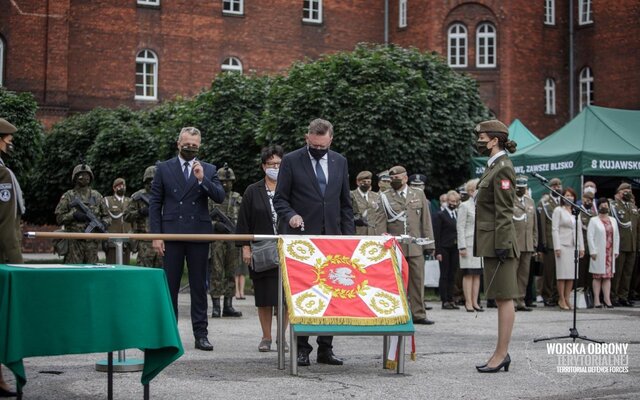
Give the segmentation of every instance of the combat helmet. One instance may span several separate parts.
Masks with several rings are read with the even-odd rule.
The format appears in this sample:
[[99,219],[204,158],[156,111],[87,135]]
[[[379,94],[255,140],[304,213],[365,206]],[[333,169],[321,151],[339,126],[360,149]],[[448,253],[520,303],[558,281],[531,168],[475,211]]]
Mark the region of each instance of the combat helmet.
[[76,177],[79,173],[84,172],[88,172],[90,176],[92,182],[94,179],[94,175],[91,169],[88,165],[84,164],[79,164],[74,167],[72,174],[72,181],[75,182]]
[[233,170],[229,167],[227,163],[225,163],[223,167],[218,170],[218,177],[220,181],[225,181],[230,180],[234,181],[236,179]]
[[145,182],[148,180],[153,180],[155,173],[156,169],[155,165],[151,166],[150,166],[145,169],[143,177],[143,182]]

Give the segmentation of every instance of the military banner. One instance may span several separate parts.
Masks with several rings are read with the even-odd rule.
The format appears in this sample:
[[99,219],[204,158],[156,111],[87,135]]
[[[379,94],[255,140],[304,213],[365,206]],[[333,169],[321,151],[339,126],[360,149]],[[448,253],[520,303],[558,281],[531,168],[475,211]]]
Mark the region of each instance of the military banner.
[[383,237],[331,237],[321,236],[315,237],[283,236],[278,243],[286,299],[291,323],[321,324],[368,325],[390,325],[406,323],[410,318],[405,291],[408,267],[395,238]]

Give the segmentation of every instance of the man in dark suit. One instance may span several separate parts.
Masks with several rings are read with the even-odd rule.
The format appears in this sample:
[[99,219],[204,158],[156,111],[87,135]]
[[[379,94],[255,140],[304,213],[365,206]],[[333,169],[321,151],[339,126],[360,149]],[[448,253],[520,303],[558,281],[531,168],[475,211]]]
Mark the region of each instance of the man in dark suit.
[[[150,233],[201,234],[213,234],[213,227],[208,211],[208,197],[219,204],[224,200],[225,192],[218,179],[215,166],[195,159],[201,143],[201,134],[197,128],[187,127],[181,130],[177,143],[179,156],[158,164],[152,185],[149,209]],[[211,351],[213,347],[207,337],[208,333],[206,283],[207,262],[209,249],[209,242],[195,242],[154,240],[152,244],[157,253],[164,258],[164,265],[176,318],[178,314],[178,296],[185,258],[187,263],[191,301],[191,317],[196,349]]]
[[460,265],[458,248],[457,243],[457,227],[456,223],[457,217],[456,211],[460,199],[458,193],[452,190],[447,193],[447,208],[438,212],[434,220],[434,232],[436,248],[436,258],[440,263],[440,273],[439,290],[442,303],[442,309],[460,309],[453,301],[455,277]]
[[[293,234],[325,235],[355,235],[355,227],[350,196],[347,160],[340,154],[329,150],[333,135],[333,128],[330,122],[322,119],[315,119],[310,124],[305,138],[307,145],[286,155],[283,159],[279,171],[276,190],[273,202],[275,210],[286,228],[284,233]],[[318,348],[317,362],[334,365],[342,365],[343,361],[332,353],[332,336],[321,336],[317,338]],[[309,355],[313,349],[308,341],[308,337],[298,337],[298,366],[310,366]]]

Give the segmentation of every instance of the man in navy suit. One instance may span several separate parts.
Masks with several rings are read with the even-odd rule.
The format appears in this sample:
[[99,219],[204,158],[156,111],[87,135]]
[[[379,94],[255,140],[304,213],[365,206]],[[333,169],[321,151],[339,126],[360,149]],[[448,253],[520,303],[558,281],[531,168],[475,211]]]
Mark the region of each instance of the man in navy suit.
[[[196,159],[201,142],[201,135],[198,129],[191,127],[186,127],[181,130],[177,143],[179,156],[158,164],[152,185],[149,209],[150,233],[201,234],[210,234],[214,232],[208,209],[208,197],[219,204],[224,200],[225,194],[223,187],[218,179],[215,166]],[[207,281],[206,277],[209,242],[193,242],[153,240],[152,246],[160,256],[164,256],[164,265],[176,319],[178,315],[178,296],[185,258],[187,263],[191,302],[191,317],[196,349],[211,351],[213,347],[208,339],[207,301],[206,288]]]
[[[279,218],[283,221],[287,234],[332,235],[355,235],[355,229],[350,194],[347,160],[340,154],[329,150],[333,135],[333,127],[330,122],[322,119],[315,119],[310,124],[305,138],[307,145],[286,155],[283,159],[280,168],[273,203]],[[343,361],[334,355],[332,349],[332,336],[321,336],[317,338],[318,348],[317,362],[334,365],[342,365]],[[298,337],[298,366],[310,366],[309,355],[313,349],[308,341],[308,337]]]
[[457,244],[457,214],[456,210],[459,204],[460,200],[459,194],[452,190],[447,193],[447,207],[436,214],[434,220],[434,233],[436,248],[436,258],[440,263],[440,273],[439,290],[442,303],[442,309],[446,309],[451,310],[460,308],[454,303],[454,290],[456,273],[459,269],[460,264],[459,257],[459,252]]

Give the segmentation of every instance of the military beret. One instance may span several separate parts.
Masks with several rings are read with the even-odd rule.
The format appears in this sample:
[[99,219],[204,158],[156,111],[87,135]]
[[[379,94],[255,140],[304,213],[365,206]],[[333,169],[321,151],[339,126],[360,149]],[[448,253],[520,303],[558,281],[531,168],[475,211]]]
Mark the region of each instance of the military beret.
[[583,192],[583,195],[582,193],[583,198],[594,199],[594,197],[595,197],[593,193],[589,192]]
[[390,170],[386,170],[379,172],[377,175],[380,181],[381,180],[390,180],[389,171]]
[[114,187],[114,188],[119,185],[122,184],[122,185],[126,185],[125,179],[121,178],[116,178],[113,183],[112,187]]
[[0,134],[12,134],[16,132],[17,128],[13,125],[4,119],[0,117]]
[[562,181],[558,178],[552,178],[549,182],[550,187],[551,186],[556,185],[562,185]]
[[393,166],[389,171],[389,175],[398,175],[404,173],[406,173],[406,169],[402,166]]
[[526,187],[528,184],[528,179],[527,177],[523,175],[519,175],[516,179],[516,187]]
[[498,120],[487,120],[489,121],[484,121],[475,126],[475,132],[478,134],[484,132],[494,132],[506,134],[508,137],[509,131],[505,124],[504,124]]
[[356,178],[356,180],[369,179],[373,178],[372,177],[372,172],[368,171],[362,171],[360,172],[359,172]]
[[625,182],[624,182],[620,184],[616,191],[617,192],[619,192],[625,190],[631,190],[632,188],[630,184]]
[[422,174],[414,174],[409,177],[409,183],[412,185],[425,185],[427,180],[427,179],[426,175]]

